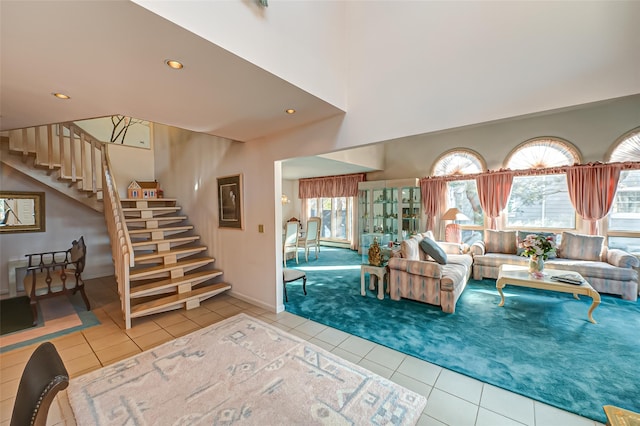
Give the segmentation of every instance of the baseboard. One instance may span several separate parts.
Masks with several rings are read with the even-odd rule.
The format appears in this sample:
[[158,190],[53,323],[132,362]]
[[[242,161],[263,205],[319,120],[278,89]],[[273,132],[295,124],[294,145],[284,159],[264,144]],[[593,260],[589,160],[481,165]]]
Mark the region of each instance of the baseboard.
[[282,310],[279,310],[280,306],[275,307],[271,305],[265,303],[252,297],[247,296],[243,294],[230,290],[226,293],[233,297],[239,299],[257,306],[270,312],[276,313],[280,312],[285,309],[282,304]]

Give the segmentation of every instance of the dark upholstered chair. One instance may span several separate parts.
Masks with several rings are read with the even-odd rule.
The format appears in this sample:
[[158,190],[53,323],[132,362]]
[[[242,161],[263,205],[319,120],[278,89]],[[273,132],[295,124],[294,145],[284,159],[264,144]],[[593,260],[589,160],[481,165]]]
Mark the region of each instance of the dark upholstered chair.
[[81,276],[85,266],[86,248],[83,237],[73,242],[70,249],[64,251],[36,253],[26,255],[28,259],[27,273],[24,280],[25,290],[30,299],[34,325],[37,325],[37,301],[46,298],[74,294],[79,290],[88,311],[90,308],[90,304],[84,289],[84,283]]
[[34,351],[26,365],[21,378],[18,389],[11,419],[10,426],[25,426],[29,425],[42,426],[46,425],[49,409],[57,393],[62,390],[67,388],[69,383],[69,375],[54,345],[49,342],[45,342]]

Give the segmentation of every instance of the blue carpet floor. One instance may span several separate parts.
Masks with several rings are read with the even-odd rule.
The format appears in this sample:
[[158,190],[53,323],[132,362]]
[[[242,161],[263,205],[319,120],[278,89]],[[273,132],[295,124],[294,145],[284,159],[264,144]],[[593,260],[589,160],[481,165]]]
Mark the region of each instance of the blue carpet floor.
[[598,324],[589,323],[587,314],[592,299],[583,296],[577,301],[572,295],[509,286],[505,288],[505,307],[498,307],[500,298],[495,288],[495,280],[470,281],[458,302],[455,314],[445,314],[437,307],[413,301],[378,300],[369,289],[365,297],[360,295],[360,256],[352,250],[323,247],[318,260],[311,256],[309,262],[288,260],[287,267],[303,269],[307,275],[307,297],[303,294],[300,280],[287,284],[289,300],[285,305],[287,311],[349,333],[502,388],[603,423],[607,421],[601,406],[611,404],[640,413],[640,304],[605,295],[593,315]]

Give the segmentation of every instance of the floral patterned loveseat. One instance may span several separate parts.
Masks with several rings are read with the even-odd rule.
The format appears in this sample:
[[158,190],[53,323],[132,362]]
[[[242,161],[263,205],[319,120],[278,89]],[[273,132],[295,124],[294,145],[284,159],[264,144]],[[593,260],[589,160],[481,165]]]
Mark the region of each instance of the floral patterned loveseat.
[[[560,240],[556,256],[545,261],[545,271],[552,270],[572,271],[581,274],[598,292],[617,295],[627,300],[636,301],[638,297],[638,273],[636,269],[640,264],[640,259],[625,251],[617,249],[608,249],[604,244],[604,237],[563,232],[560,236]],[[484,278],[497,278],[499,267],[504,264],[528,266],[528,258],[520,255],[518,244],[529,234],[534,234],[538,232],[518,231],[498,231],[486,230],[484,241],[477,242],[472,245],[470,250],[473,257],[473,278],[478,280]]]

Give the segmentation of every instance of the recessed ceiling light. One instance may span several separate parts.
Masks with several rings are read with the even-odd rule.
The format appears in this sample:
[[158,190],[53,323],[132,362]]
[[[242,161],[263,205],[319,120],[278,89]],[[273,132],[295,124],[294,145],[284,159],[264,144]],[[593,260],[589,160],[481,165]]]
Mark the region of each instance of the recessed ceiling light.
[[65,99],[70,99],[70,96],[67,95],[62,93],[53,93],[51,94],[57,98],[67,100]]
[[176,60],[169,60],[171,59],[165,61],[165,62],[170,68],[175,69],[181,69],[185,66],[182,63]]
[[291,109],[287,109],[284,111],[288,114],[295,114],[296,112],[296,110],[294,109],[289,108]]

